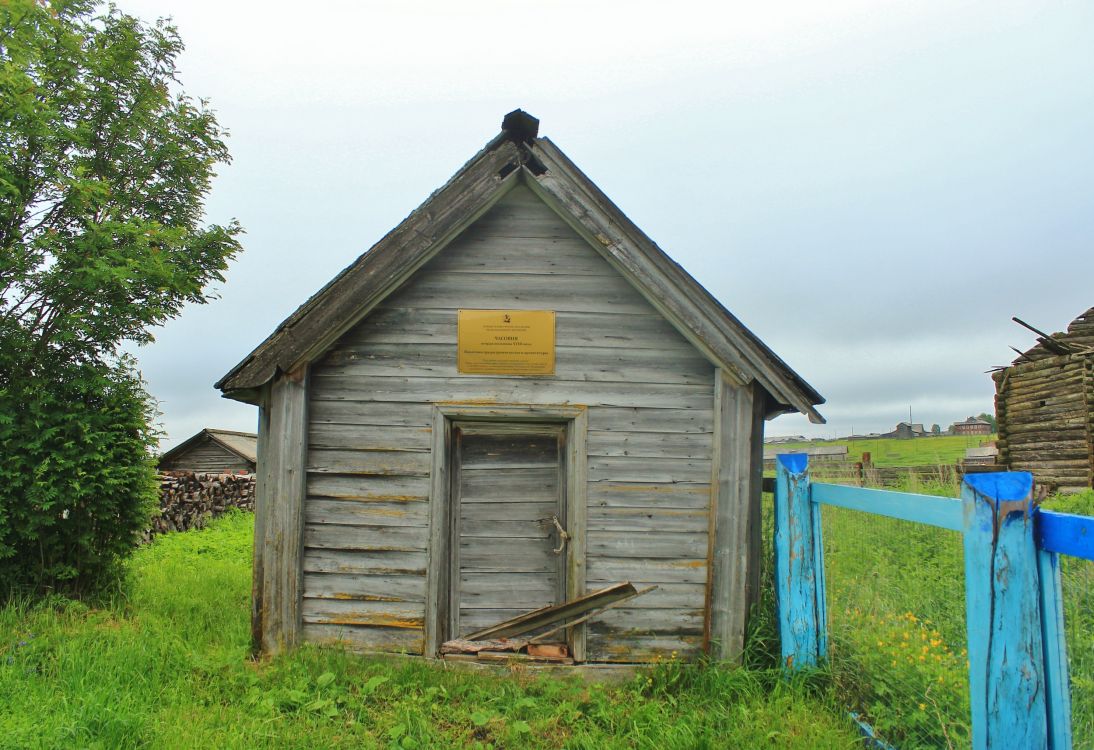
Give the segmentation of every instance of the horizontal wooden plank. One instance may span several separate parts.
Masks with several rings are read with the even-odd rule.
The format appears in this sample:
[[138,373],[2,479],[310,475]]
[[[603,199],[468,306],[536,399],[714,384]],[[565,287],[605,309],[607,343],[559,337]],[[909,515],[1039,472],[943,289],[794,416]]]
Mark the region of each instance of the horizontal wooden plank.
[[530,543],[524,539],[509,539],[499,538],[486,540],[463,537],[460,542],[459,559],[461,574],[469,572],[487,572],[491,571],[540,573],[547,574],[556,569],[558,558],[544,542]]
[[811,485],[811,498],[815,503],[845,508],[939,527],[956,531],[963,531],[963,514],[961,501],[957,499],[883,490],[835,485],[816,482]]
[[302,616],[305,623],[337,625],[354,625],[421,630],[424,626],[424,605],[415,606],[407,603],[373,601],[305,598],[302,603]]
[[391,296],[389,306],[420,308],[483,309],[542,309],[571,312],[599,312],[610,310],[618,313],[649,314],[655,310],[622,276],[580,276],[554,277],[546,284],[542,274],[506,274],[502,283],[491,274],[480,275],[423,270],[409,284]]
[[385,526],[406,526],[423,527],[429,524],[429,507],[427,502],[420,501],[406,502],[389,502],[342,500],[309,497],[304,502],[305,522],[313,524],[339,524]]
[[656,507],[634,508],[611,506],[591,505],[587,512],[587,528],[592,531],[624,531],[640,533],[661,532],[705,533],[709,530],[710,516],[708,508],[679,509]]
[[659,483],[637,482],[590,482],[587,487],[588,504],[591,509],[596,506],[611,507],[705,509],[710,507],[711,487],[709,483]]
[[307,476],[307,493],[309,497],[389,502],[428,500],[430,489],[430,481],[428,476],[355,476],[312,473]]
[[504,509],[506,515],[512,514],[514,518],[531,519],[547,518],[558,513],[558,503],[557,498],[540,502],[508,502],[502,510],[496,503],[484,502],[485,503],[465,502],[461,505],[461,521],[465,524],[473,524],[484,523],[496,520]]
[[595,663],[649,663],[661,660],[667,660],[675,656],[679,659],[695,658],[701,653],[703,640],[701,635],[654,635],[632,636],[607,631],[599,633],[590,633],[587,642],[588,661]]
[[508,470],[532,468],[548,468],[557,472],[560,460],[559,435],[491,434],[466,434],[461,430],[458,437],[459,443],[461,471],[489,469]]
[[589,409],[589,432],[612,431],[671,433],[675,432],[712,434],[713,428],[712,400],[705,409],[637,408],[602,406]]
[[588,478],[590,482],[601,482],[688,483],[692,484],[710,481],[712,469],[710,459],[662,458],[643,456],[588,456]]
[[425,599],[425,576],[391,575],[372,575],[306,572],[304,576],[304,596],[308,598],[423,603]]
[[[311,397],[308,409],[309,421],[313,429],[319,424],[364,425],[431,428],[432,422],[432,407],[429,403],[387,402],[374,399],[367,391],[360,393],[355,399],[323,400],[321,396],[321,384],[313,384],[310,393]],[[314,366],[316,370],[321,369],[321,363]]]
[[1088,560],[1094,560],[1094,517],[1076,515],[1044,510],[1039,510],[1036,517],[1038,546],[1046,551],[1068,555]]
[[[620,347],[570,347],[557,343],[555,353],[555,377],[566,380],[581,381],[712,384],[714,367],[695,351],[668,353],[655,349],[628,349]],[[353,374],[362,377],[384,376],[421,377],[454,377],[458,376],[455,344],[405,341],[400,343],[366,344],[343,346],[327,355],[321,369],[316,369],[316,374],[328,376]]]
[[407,451],[426,452],[431,451],[432,427],[379,425],[341,424],[313,421],[310,425],[308,441],[309,449],[373,450],[384,451]]
[[472,608],[497,607],[499,601],[510,607],[526,609],[534,609],[556,601],[558,585],[557,574],[529,573],[486,573],[470,571],[463,571],[460,576],[460,587],[459,594],[461,607]]
[[353,374],[329,374],[319,370],[312,375],[313,403],[322,400],[355,400],[366,394],[385,402],[436,403],[471,402],[479,403],[580,404],[592,406],[627,406],[657,409],[711,409],[712,389],[707,385],[580,381],[516,376],[404,377],[359,377]]
[[513,273],[567,276],[619,276],[619,272],[613,268],[581,238],[572,233],[569,237],[501,237],[480,235],[473,226],[458,241],[431,260],[426,270],[447,273],[509,274]]
[[558,497],[558,467],[544,467],[523,469],[499,476],[499,472],[488,469],[467,469],[460,472],[462,502],[539,502],[551,500]]
[[305,622],[302,629],[304,640],[322,645],[345,647],[353,650],[411,654],[423,654],[424,631],[404,628],[369,627],[311,623]]
[[615,557],[662,558],[678,560],[705,559],[708,552],[707,533],[686,533],[657,531],[640,534],[618,531],[588,531],[587,538],[587,554],[589,558],[598,557]]
[[378,525],[342,525],[305,523],[304,534],[305,546],[315,549],[331,549],[365,551],[389,551],[410,552],[427,550],[428,540],[428,529],[424,527],[409,527]]
[[707,561],[704,553],[703,558],[691,559],[646,559],[631,557],[590,556],[587,560],[586,569],[587,580],[592,581],[616,582],[623,581],[642,582],[647,585],[667,583],[701,583],[705,585],[707,578]]
[[308,451],[308,461],[307,472],[314,473],[371,476],[428,476],[431,464],[430,454],[426,452],[355,450],[337,450],[313,448]]
[[693,609],[674,608],[656,609],[642,609],[631,607],[621,607],[604,612],[590,620],[589,629],[591,633],[605,633],[639,635],[656,633],[676,635],[703,635],[704,611],[701,607]]
[[589,456],[618,456],[664,458],[711,459],[713,436],[709,433],[694,432],[612,431],[593,430],[587,433],[587,448]]
[[540,519],[549,518],[551,514],[527,518],[514,518],[510,512],[511,506],[492,505],[492,507],[505,510],[505,520],[492,519],[481,521],[470,521],[465,518],[461,519],[460,532],[461,539],[488,538],[499,538],[522,539],[532,541],[554,539],[556,534],[554,526],[548,521],[539,523]]
[[426,574],[427,554],[424,550],[410,552],[389,550],[365,551],[323,549],[309,549],[304,550],[303,567],[305,573],[334,573],[352,575],[378,575],[420,577],[423,581]]
[[[660,352],[667,357],[694,357],[695,349],[669,322],[655,312],[622,314],[610,309],[597,312],[556,312],[556,346],[571,348],[595,347],[630,351],[649,350]],[[384,344],[405,344],[410,343],[455,345],[457,340],[457,308],[405,308],[385,306],[377,309],[362,323],[345,336],[333,351]]]

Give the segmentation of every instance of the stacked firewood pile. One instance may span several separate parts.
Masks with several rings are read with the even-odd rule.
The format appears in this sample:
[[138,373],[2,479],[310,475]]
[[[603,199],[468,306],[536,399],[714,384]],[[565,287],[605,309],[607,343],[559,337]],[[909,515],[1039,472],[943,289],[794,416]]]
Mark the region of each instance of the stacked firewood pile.
[[143,539],[146,543],[157,534],[205,527],[210,519],[221,515],[230,508],[254,511],[255,474],[197,474],[190,472],[172,472],[160,476],[160,508],[153,518],[150,528],[144,532]]

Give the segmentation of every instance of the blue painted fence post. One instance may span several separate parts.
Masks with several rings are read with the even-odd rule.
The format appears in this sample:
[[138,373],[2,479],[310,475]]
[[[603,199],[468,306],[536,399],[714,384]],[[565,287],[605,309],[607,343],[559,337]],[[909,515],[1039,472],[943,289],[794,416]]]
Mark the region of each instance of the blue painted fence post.
[[1034,531],[1033,476],[1025,472],[967,474],[962,488],[968,649],[973,749],[1018,748],[1033,750],[1049,747],[1045,694],[1044,656],[1040,612],[1040,592]]
[[1071,750],[1072,744],[1070,691],[1059,555],[1044,549],[1038,549],[1037,555],[1040,581],[1040,604],[1047,706],[1049,747],[1055,750]]
[[785,668],[792,669],[814,666],[827,656],[827,643],[823,556],[819,507],[811,502],[808,472],[808,457],[803,454],[784,454],[776,457],[775,525],[774,543],[777,608],[782,657]]

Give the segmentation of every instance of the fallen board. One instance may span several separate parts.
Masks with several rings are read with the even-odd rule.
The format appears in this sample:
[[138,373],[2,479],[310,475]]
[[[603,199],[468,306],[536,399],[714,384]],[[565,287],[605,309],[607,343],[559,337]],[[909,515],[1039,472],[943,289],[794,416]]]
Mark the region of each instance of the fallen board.
[[557,605],[553,605],[534,610],[465,636],[466,640],[473,641],[516,636],[549,626],[603,607],[618,600],[634,597],[638,593],[630,582],[622,582]]

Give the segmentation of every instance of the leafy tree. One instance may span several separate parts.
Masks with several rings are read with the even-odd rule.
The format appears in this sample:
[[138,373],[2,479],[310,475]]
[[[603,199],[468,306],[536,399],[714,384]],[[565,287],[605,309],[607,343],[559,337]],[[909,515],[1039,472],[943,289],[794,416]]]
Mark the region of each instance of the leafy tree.
[[992,432],[997,432],[997,422],[994,414],[984,413],[978,414],[978,419],[986,421],[990,423]]
[[185,304],[206,302],[205,285],[218,280],[238,249],[239,224],[203,225],[203,207],[216,164],[229,161],[223,131],[204,101],[196,101],[179,91],[175,62],[183,46],[175,28],[162,20],[150,26],[112,7],[102,9],[88,0],[0,0],[0,449],[6,457],[0,472],[0,582],[78,587],[97,580],[125,553],[154,500],[152,408],[131,362],[117,355],[123,341],[150,342],[153,327],[178,314]]

